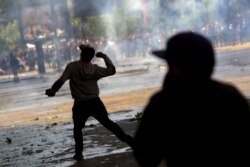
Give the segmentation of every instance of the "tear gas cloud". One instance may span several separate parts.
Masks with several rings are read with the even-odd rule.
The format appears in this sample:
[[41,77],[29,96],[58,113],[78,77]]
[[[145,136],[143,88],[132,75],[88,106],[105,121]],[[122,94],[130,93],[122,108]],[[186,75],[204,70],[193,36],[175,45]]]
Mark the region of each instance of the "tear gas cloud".
[[[110,0],[105,1],[97,0],[83,2],[78,0],[65,0],[60,3],[66,3],[66,5],[69,9],[70,15],[74,15],[74,11],[79,16],[91,16],[99,14],[109,15],[105,18],[110,20],[109,21],[103,20],[108,24],[106,29],[107,37],[112,36],[117,36],[116,28],[120,25],[111,25],[113,24],[117,24],[114,9],[119,8],[123,8],[127,14],[131,13],[133,11],[137,11],[141,12],[143,21],[139,24],[144,24],[140,30],[145,32],[145,30],[150,32],[152,36],[162,34],[165,36],[171,35],[177,31],[186,30],[193,30],[208,34],[210,36],[214,36],[216,32],[221,31],[226,29],[230,29],[230,26],[236,29],[238,27],[248,26],[249,22],[247,19],[250,12],[249,11],[250,3],[246,0],[234,1],[236,0],[186,0],[171,1],[157,0],[118,0],[114,1]],[[41,15],[50,14],[51,10],[50,1],[48,0],[35,2],[28,0],[21,0],[16,3],[9,2],[5,11],[9,11],[8,15],[12,17],[20,15],[17,10],[17,6],[22,6],[25,10],[29,10],[33,12],[34,15],[37,10],[37,6],[31,4],[38,4],[44,12],[39,14],[42,19]],[[67,12],[56,12],[57,14],[55,20],[51,17],[44,18],[48,20],[49,24],[53,24],[67,17],[63,15]],[[67,27],[67,24],[63,23],[60,28],[65,31],[70,29],[73,27]],[[44,21],[37,18],[31,23],[36,23]],[[24,26],[27,26],[26,22],[31,20],[23,18]],[[136,31],[137,34],[142,32]],[[35,10],[31,10],[33,6]],[[211,30],[213,28],[216,30]]]
[[[84,1],[84,3],[80,0],[40,0],[38,1],[24,0],[18,1],[9,1],[4,13],[12,18],[21,18],[22,22],[24,39],[29,43],[28,47],[34,47],[31,40],[45,38],[44,42],[45,52],[58,53],[62,53],[53,51],[54,44],[53,35],[57,35],[60,41],[57,49],[65,49],[67,46],[76,48],[79,43],[88,43],[100,50],[105,50],[111,54],[118,55],[122,57],[129,57],[137,55],[143,56],[148,54],[151,49],[162,48],[165,44],[165,40],[177,32],[187,30],[199,32],[209,37],[214,43],[216,47],[232,44],[239,43],[249,42],[250,38],[249,28],[250,24],[249,18],[250,12],[250,1],[246,0],[173,0],[105,0],[107,1],[100,0]],[[65,62],[77,59],[79,56],[77,52],[70,50],[76,54],[65,60],[59,60]],[[52,3],[54,8],[54,18],[52,15]],[[75,18],[79,18],[80,22],[76,24]],[[99,20],[96,16],[100,16]],[[53,58],[49,61],[52,62]]]
[[[250,38],[249,39],[250,34],[249,30],[250,22],[248,18],[250,14],[250,2],[246,0],[235,1],[233,0],[185,0],[172,1],[156,0],[139,0],[135,1],[131,0],[122,1],[122,6],[125,11],[125,16],[129,17],[131,13],[136,11],[141,14],[141,19],[138,23],[137,29],[133,34],[127,33],[127,36],[123,38],[124,42],[128,43],[127,46],[131,44],[130,38],[142,41],[147,40],[146,48],[148,49],[164,47],[166,39],[177,32],[186,30],[199,32],[210,38],[216,47],[240,43],[249,42]],[[124,22],[128,25],[124,26],[129,29],[132,25],[129,25],[130,22],[123,18],[117,18],[116,12],[111,12],[119,6],[112,4],[109,9],[105,8],[101,13],[107,14],[112,21],[107,25],[105,30],[108,37],[118,36],[118,39],[121,35],[117,30],[122,24],[117,25],[117,19],[124,19]],[[144,43],[138,42],[136,44],[137,48],[145,48]],[[95,10],[101,10],[104,8],[96,3]],[[117,4],[121,6],[121,2]]]

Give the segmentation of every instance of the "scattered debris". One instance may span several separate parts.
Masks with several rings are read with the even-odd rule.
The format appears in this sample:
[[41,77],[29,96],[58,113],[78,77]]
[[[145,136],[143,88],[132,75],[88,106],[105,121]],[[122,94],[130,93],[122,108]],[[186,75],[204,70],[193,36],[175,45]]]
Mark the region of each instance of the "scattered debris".
[[94,127],[96,125],[92,124],[88,124],[90,125],[86,125],[86,127]]
[[52,123],[51,125],[52,127],[58,125],[57,123]]
[[68,125],[72,123],[70,122],[67,122],[63,123],[63,125]]
[[43,150],[37,150],[34,152],[39,153],[43,152]]
[[26,150],[28,151],[23,151],[22,155],[32,155],[33,153],[33,151],[31,150]]
[[7,143],[10,144],[12,143],[12,140],[11,139],[7,137],[6,140]]

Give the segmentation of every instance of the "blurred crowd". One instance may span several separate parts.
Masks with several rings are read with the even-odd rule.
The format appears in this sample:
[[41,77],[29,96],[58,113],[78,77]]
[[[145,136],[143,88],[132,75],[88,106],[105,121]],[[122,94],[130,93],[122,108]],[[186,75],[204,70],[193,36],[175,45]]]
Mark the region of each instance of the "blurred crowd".
[[[91,37],[86,37],[83,39],[65,39],[61,41],[57,48],[53,45],[44,45],[43,48],[45,64],[45,68],[50,68],[57,69],[64,66],[71,61],[79,60],[79,51],[78,46],[81,44],[87,44],[92,46],[97,50],[107,53],[116,64],[121,59],[123,60],[127,58],[139,57],[146,58],[149,54],[150,50],[164,47],[166,39],[181,30],[179,29],[173,29],[166,31],[162,31],[156,28],[155,30],[137,32],[136,34],[128,35],[124,38],[109,38],[105,37],[98,39],[91,39]],[[230,23],[221,22],[217,21],[209,22],[202,26],[185,27],[186,29],[204,34],[211,39],[215,47],[222,47],[228,45],[242,44],[250,41],[250,22],[245,15],[235,14],[234,17]],[[35,47],[32,47],[25,50],[16,50],[10,53],[7,53],[0,58],[0,74],[8,74],[12,73],[10,59],[10,54],[17,58],[18,65],[17,69],[19,73],[27,71],[32,71],[38,69],[37,64],[38,56]]]

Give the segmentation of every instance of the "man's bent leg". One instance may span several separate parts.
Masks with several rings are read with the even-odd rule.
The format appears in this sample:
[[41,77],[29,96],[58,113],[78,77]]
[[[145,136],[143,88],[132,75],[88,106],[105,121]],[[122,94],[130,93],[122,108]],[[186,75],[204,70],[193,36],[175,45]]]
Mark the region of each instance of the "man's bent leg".
[[93,115],[103,126],[109,130],[114,134],[118,137],[117,138],[124,142],[126,142],[129,146],[133,148],[134,144],[134,142],[133,138],[125,133],[124,132],[118,125],[119,124],[114,123],[113,121],[109,119],[107,111],[104,105],[100,100],[98,103],[97,101],[96,108],[97,106],[96,110]]
[[124,142],[126,142],[132,149],[134,146],[134,139],[130,136],[125,133],[118,125],[119,124],[117,124],[112,121],[106,116],[106,119],[104,116],[102,119],[98,120],[103,126],[109,130],[114,134],[115,134],[117,138]]

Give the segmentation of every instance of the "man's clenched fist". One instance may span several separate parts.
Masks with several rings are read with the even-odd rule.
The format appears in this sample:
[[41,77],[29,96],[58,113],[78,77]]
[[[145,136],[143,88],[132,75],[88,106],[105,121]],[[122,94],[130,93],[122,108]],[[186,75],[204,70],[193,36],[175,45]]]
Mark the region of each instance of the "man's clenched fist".
[[95,56],[101,58],[105,57],[107,55],[102,52],[97,52]]

